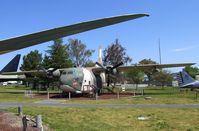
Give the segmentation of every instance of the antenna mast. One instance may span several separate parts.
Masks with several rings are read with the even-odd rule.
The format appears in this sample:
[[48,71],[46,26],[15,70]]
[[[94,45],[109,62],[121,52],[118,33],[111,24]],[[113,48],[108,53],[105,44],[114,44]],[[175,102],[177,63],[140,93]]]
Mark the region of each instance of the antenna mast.
[[159,48],[159,62],[161,65],[161,50],[160,41],[160,37],[158,42]]

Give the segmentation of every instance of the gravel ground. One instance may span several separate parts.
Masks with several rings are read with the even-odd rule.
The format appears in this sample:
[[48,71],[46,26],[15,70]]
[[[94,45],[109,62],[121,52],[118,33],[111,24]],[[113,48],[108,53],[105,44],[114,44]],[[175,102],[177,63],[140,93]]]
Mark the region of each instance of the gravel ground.
[[[0,131],[22,131],[23,129],[22,118],[18,116],[13,113],[4,112],[0,112]],[[33,123],[29,123],[27,129],[27,131],[39,131],[41,130],[35,127],[33,127]],[[44,128],[44,130],[47,131],[53,131],[49,129],[48,129],[45,125]]]

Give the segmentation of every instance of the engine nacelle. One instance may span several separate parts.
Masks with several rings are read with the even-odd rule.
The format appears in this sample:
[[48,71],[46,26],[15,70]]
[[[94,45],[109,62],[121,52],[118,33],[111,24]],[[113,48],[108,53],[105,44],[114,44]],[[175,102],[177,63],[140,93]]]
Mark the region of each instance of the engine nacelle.
[[154,70],[155,74],[156,72],[160,72],[162,70],[157,68],[155,69]]
[[61,74],[58,68],[57,70],[56,70],[52,73],[53,75],[53,77],[59,77]]
[[118,72],[116,68],[112,70],[112,72],[115,76]]

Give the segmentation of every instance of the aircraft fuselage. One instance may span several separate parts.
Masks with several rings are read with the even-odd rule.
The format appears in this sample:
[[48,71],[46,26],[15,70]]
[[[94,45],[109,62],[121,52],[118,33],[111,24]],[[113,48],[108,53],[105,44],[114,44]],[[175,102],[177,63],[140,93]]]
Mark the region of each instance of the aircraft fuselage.
[[67,68],[66,70],[65,68],[61,74],[60,79],[60,89],[64,91],[65,92],[85,93],[87,93],[94,90],[95,89],[101,89],[103,82],[103,81],[100,75],[98,74],[94,74],[91,69],[85,68]]

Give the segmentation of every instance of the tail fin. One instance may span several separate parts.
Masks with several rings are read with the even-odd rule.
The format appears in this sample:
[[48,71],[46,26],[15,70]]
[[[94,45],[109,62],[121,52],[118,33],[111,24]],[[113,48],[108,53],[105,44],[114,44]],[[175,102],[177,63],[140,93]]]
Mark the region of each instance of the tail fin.
[[197,81],[191,77],[188,73],[183,70],[183,71],[178,73],[177,75],[177,79],[179,86],[183,86],[190,83]]
[[17,55],[4,67],[0,72],[0,73],[5,72],[13,72],[17,71],[20,59],[20,56],[22,55],[19,54]]

